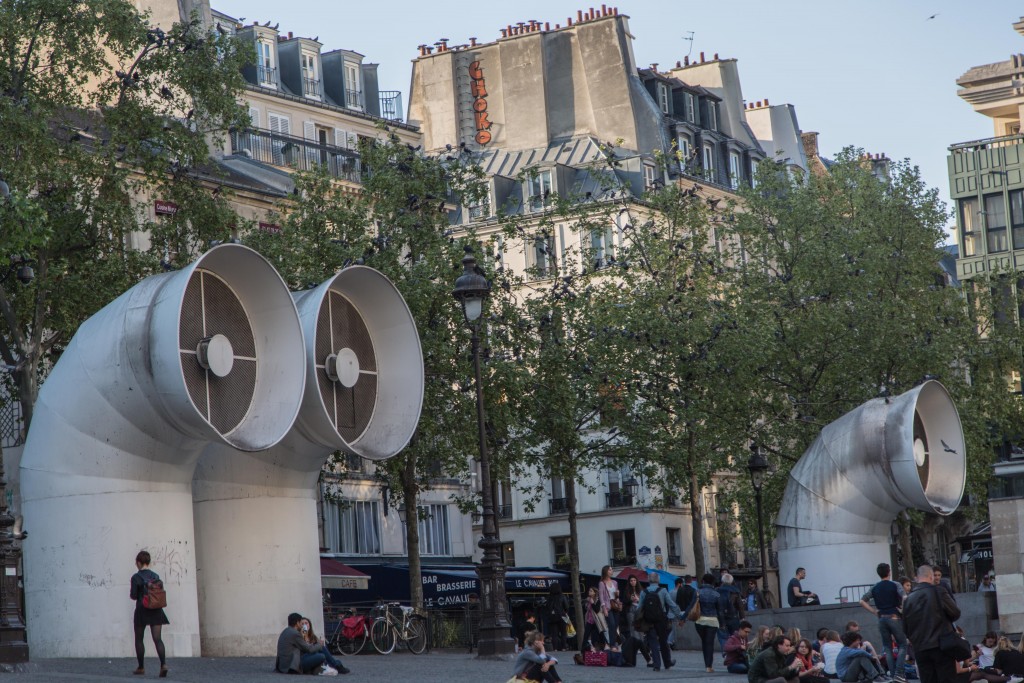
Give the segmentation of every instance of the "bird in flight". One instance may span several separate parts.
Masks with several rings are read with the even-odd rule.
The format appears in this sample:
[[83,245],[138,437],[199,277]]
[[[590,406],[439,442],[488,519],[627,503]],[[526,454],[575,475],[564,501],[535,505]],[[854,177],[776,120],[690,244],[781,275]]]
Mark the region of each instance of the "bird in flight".
[[927,18],[926,20],[931,20],[936,18],[941,13],[935,13]]
[[943,447],[945,452],[948,453],[957,454],[957,450],[950,447],[944,440],[940,439],[940,442]]

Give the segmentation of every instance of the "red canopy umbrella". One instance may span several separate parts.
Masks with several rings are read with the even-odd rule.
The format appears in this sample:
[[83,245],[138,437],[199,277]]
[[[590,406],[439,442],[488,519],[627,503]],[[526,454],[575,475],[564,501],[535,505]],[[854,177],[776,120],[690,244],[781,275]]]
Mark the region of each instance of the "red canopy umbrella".
[[648,576],[645,571],[632,567],[625,567],[616,575],[616,579],[627,580],[634,575],[640,582],[648,582]]

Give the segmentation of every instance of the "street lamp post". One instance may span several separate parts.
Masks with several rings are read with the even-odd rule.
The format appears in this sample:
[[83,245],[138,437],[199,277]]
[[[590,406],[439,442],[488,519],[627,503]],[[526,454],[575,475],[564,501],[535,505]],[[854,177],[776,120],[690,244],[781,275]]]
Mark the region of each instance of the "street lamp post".
[[466,254],[462,260],[464,272],[456,281],[452,296],[460,303],[466,322],[472,333],[471,344],[475,375],[479,450],[483,515],[483,535],[477,545],[483,550],[483,557],[477,569],[481,589],[480,604],[480,626],[478,649],[478,658],[506,658],[514,653],[514,642],[511,637],[505,593],[505,568],[500,551],[501,542],[498,536],[489,458],[486,440],[486,425],[483,398],[479,332],[482,319],[483,305],[489,293],[490,284],[479,269],[471,248],[466,246]]
[[755,493],[761,567],[763,573],[762,588],[767,590],[768,571],[763,525],[762,496],[762,488],[769,466],[767,459],[763,455],[759,446],[755,444],[752,448],[752,453],[748,461],[747,467]]

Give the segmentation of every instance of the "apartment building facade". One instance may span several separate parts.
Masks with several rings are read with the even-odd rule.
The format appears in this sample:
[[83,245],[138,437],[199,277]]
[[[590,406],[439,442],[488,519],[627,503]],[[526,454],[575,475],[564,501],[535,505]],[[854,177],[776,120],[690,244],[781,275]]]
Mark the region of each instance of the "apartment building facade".
[[[566,274],[570,254],[591,254],[597,269],[611,261],[622,244],[622,217],[605,227],[580,235],[569,225],[557,225],[553,233],[531,234],[514,244],[500,235],[499,214],[540,221],[557,196],[588,202],[625,201],[643,215],[642,195],[646,190],[670,183],[697,184],[708,199],[730,199],[741,185],[754,182],[758,164],[768,158],[805,173],[807,166],[795,112],[791,106],[744,102],[736,59],[705,58],[679,61],[673,69],[637,66],[627,17],[612,7],[582,11],[562,25],[532,21],[502,27],[499,39],[486,43],[422,45],[413,66],[408,122],[421,128],[425,151],[467,150],[486,173],[487,199],[454,212],[453,223],[495,243],[503,267],[540,281]],[[678,492],[661,492],[625,467],[613,464],[585,472],[577,494],[581,571],[597,573],[603,565],[654,567],[682,574],[695,567],[690,508],[679,504]],[[498,508],[506,561],[513,565],[565,567],[568,557],[568,512],[564,483],[539,471],[523,480],[499,484]],[[703,491],[700,501],[704,521],[702,551],[708,567],[758,560],[735,555],[737,533],[731,512],[718,504],[719,481]]]

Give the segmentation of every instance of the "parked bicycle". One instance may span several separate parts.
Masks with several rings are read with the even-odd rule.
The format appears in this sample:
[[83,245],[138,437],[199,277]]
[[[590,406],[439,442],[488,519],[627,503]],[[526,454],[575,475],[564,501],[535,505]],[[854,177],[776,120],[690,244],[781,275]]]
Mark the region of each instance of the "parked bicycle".
[[359,615],[355,609],[347,609],[338,614],[336,625],[333,629],[328,631],[327,644],[330,651],[336,654],[355,655],[361,652],[369,638],[371,620],[368,615]]
[[420,654],[426,651],[428,644],[428,633],[426,619],[421,615],[416,613],[412,607],[403,606],[396,602],[379,604],[374,610],[377,615],[370,626],[370,639],[374,648],[381,654],[389,654],[395,650],[398,641],[403,642],[413,654]]

